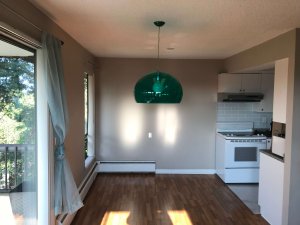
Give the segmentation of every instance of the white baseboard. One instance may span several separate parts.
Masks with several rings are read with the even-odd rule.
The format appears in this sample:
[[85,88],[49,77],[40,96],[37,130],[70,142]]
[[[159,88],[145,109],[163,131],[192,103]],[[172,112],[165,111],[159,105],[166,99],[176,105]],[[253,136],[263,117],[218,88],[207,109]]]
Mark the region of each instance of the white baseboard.
[[99,162],[98,163],[98,172],[103,173],[155,173],[156,164],[155,161],[101,161]]
[[156,169],[156,174],[214,174],[216,173],[215,169]]
[[[83,200],[88,192],[94,181],[97,175],[97,168],[98,166],[96,162],[95,162],[88,173],[85,178],[81,183],[78,189],[79,189],[79,193],[82,200]],[[72,214],[66,214],[58,216],[58,217],[56,221],[57,223],[55,224],[60,225],[70,225],[72,222],[76,214],[76,212]]]
[[97,172],[100,173],[153,173],[151,172],[158,174],[215,174],[217,170],[213,169],[156,169],[155,162],[156,161],[98,161],[98,165]]

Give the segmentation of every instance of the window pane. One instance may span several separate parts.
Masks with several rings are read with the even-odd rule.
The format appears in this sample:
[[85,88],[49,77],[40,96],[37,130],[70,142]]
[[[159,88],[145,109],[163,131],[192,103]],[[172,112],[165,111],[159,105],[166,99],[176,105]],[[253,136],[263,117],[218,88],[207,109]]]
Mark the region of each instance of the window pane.
[[88,118],[89,100],[88,91],[89,93],[88,86],[89,84],[88,79],[88,75],[89,74],[85,73],[84,80],[84,107],[85,125],[85,132],[84,141],[85,143],[84,148],[85,154],[85,158],[87,158],[88,154],[88,122]]
[[18,45],[6,40],[0,36],[0,67],[0,167],[0,219],[5,218],[2,224],[36,224],[37,213],[36,206],[37,203],[36,186],[36,125],[35,66],[36,58],[34,50]]

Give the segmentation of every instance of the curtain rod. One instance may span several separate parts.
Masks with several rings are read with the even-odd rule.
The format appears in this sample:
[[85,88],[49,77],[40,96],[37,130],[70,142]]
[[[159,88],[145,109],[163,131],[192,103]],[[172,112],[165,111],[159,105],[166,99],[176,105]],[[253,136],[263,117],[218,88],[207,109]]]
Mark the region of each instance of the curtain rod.
[[0,21],[0,35],[2,35],[9,38],[21,43],[27,46],[37,48],[41,48],[42,46],[40,42],[35,39],[33,39],[29,36],[18,30]]
[[[1,1],[0,2],[1,4],[11,12],[18,17],[24,21],[28,24],[35,28],[36,29],[41,32],[43,32],[43,30],[39,27],[27,19],[27,18],[20,14],[18,12],[11,8],[6,4]],[[60,40],[62,46],[64,43],[64,42]]]

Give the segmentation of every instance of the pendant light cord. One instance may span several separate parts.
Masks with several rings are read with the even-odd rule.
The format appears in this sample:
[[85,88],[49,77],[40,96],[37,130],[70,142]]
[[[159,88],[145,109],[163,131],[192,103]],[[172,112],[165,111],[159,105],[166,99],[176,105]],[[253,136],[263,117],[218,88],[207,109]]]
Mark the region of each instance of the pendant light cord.
[[158,27],[158,43],[157,47],[158,45],[157,54],[157,69],[159,72],[159,65],[160,51],[160,27]]
[[[157,69],[158,75],[159,75],[159,67],[160,51],[160,28],[166,23],[163,21],[154,21],[154,25],[158,27],[158,38],[157,42],[158,40],[157,45]],[[157,78],[158,80],[159,78],[159,76]]]

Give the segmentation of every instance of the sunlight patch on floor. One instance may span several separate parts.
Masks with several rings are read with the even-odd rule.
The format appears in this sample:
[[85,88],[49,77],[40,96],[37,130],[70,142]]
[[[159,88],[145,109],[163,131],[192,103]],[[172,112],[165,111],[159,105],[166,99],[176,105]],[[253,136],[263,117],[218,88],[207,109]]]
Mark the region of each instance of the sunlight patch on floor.
[[1,194],[0,197],[0,212],[1,224],[10,225],[15,225],[16,223],[14,219],[14,215],[13,214],[11,205],[9,195],[7,194]]
[[[129,225],[127,222],[130,215],[130,211],[110,211],[106,212],[100,224],[101,225]],[[182,210],[168,210],[167,212],[170,219],[172,223],[172,225],[193,225],[187,212],[188,211]],[[158,211],[159,214],[162,211]]]
[[111,212],[106,212],[104,216],[100,225],[128,225],[127,222],[128,216],[129,218],[130,212],[128,211],[109,211]]
[[168,214],[171,220],[173,225],[193,225],[188,214],[185,210],[168,210]]

